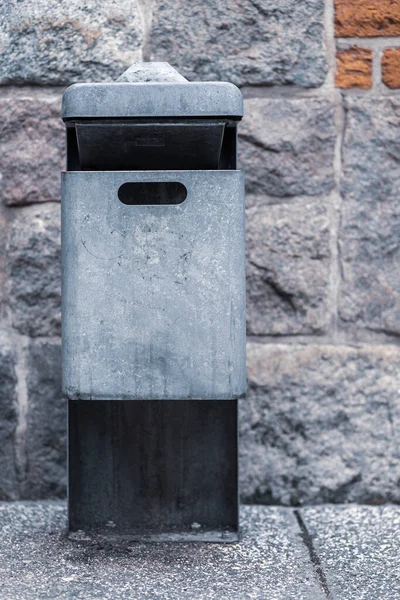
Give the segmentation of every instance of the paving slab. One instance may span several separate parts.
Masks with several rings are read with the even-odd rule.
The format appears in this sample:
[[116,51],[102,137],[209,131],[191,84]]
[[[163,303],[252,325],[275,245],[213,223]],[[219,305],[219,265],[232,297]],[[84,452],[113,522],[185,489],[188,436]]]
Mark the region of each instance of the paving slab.
[[357,505],[343,506],[326,505],[317,507],[306,508],[299,511],[304,535],[327,596],[331,600],[400,600],[400,506],[387,505],[379,506],[361,506]]
[[292,510],[276,507],[246,506],[241,509],[241,541],[235,544],[195,543],[164,543],[150,544],[126,541],[117,543],[90,540],[85,534],[69,539],[66,534],[66,503],[55,502],[30,502],[0,503],[0,596],[2,600],[112,599],[147,600],[232,600],[322,600],[326,598],[294,514]]

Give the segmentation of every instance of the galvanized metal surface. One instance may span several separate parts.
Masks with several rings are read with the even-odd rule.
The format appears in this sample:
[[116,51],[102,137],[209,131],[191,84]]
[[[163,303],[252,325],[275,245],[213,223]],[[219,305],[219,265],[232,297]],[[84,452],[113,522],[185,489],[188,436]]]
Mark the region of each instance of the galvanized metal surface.
[[74,84],[65,91],[62,102],[62,119],[92,118],[177,117],[235,117],[239,118],[243,116],[243,99],[240,91],[234,84],[218,82],[136,82],[121,82],[123,83]]
[[119,82],[151,82],[149,81],[156,82],[187,82],[188,80],[184,77],[174,68],[168,62],[136,62],[127,69],[117,80]]
[[[63,174],[62,222],[63,282],[63,394],[70,399],[101,400],[208,399],[213,400],[237,398],[245,394],[245,276],[244,253],[244,194],[242,173],[235,171],[70,172]],[[118,189],[125,182],[182,182],[189,193],[183,204],[163,206],[127,206],[118,200]]]
[[237,540],[238,529],[237,456],[237,401],[149,401],[127,402],[103,401],[95,402],[69,401],[69,523],[71,531],[95,532],[108,538],[129,536],[130,540],[164,541],[208,541],[231,542]]

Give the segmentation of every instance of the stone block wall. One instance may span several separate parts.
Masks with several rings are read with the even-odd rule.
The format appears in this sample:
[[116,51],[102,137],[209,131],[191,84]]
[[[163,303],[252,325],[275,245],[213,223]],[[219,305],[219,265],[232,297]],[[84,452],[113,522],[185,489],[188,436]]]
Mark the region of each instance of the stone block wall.
[[240,128],[240,165],[247,177],[248,333],[248,398],[240,404],[241,490],[244,501],[286,504],[357,501],[376,503],[400,500],[400,91],[400,0],[193,0],[137,0],[78,2],[7,1],[0,18],[0,499],[39,498],[65,495],[66,406],[60,395],[60,172],[64,164],[64,132],[59,116],[61,94],[67,85],[81,81],[115,80],[133,61],[167,60],[191,80],[228,80],[241,87],[245,100],[245,117]]

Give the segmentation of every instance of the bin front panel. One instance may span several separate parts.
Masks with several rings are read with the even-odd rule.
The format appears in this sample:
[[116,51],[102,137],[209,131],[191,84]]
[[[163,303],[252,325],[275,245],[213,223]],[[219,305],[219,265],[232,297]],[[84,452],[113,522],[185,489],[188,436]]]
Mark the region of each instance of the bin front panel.
[[[63,394],[70,399],[96,400],[175,399],[231,399],[245,394],[245,272],[244,249],[244,200],[243,177],[239,171],[116,172],[68,172],[63,174],[62,209],[63,313]],[[125,205],[118,199],[118,190],[123,184],[137,182],[179,182],[187,188],[187,197],[181,204],[163,205]]]

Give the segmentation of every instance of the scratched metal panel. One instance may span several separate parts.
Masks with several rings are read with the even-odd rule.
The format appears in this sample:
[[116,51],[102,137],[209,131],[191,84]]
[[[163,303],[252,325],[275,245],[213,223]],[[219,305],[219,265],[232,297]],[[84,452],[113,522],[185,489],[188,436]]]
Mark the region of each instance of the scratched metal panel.
[[[245,305],[244,204],[243,175],[237,171],[120,172],[68,172],[63,174],[62,219],[63,287],[63,394],[70,399],[116,400],[155,399],[233,399],[245,394]],[[155,182],[182,182],[187,188],[187,199],[180,205],[128,206],[119,202],[118,187],[127,182]]]

